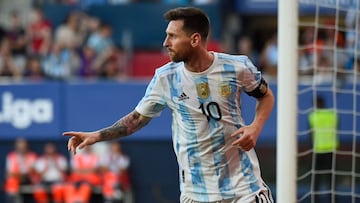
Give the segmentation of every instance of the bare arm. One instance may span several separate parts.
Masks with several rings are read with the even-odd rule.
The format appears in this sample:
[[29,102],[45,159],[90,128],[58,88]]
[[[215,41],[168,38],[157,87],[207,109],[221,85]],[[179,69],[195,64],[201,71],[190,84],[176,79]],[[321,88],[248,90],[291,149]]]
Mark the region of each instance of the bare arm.
[[140,129],[146,125],[150,122],[151,118],[143,116],[137,112],[133,111],[127,115],[122,118],[111,126],[103,129],[99,131],[100,137],[100,141],[109,140],[129,135],[135,132]]
[[233,146],[237,146],[246,151],[247,151],[253,148],[256,144],[257,140],[266,121],[270,115],[274,105],[274,96],[270,88],[267,92],[262,98],[258,99],[258,100],[256,108],[256,112],[255,117],[253,121],[250,125],[242,127],[231,135],[233,137],[237,137],[240,135],[242,136],[233,142]]
[[68,142],[68,150],[76,154],[76,148],[82,149],[86,146],[91,145],[97,142],[109,140],[126,136],[131,134],[135,132],[143,127],[150,122],[151,118],[143,116],[139,113],[135,111],[133,111],[116,122],[111,126],[97,131],[89,132],[64,132],[63,135],[66,136],[71,136]]
[[263,97],[259,99],[256,108],[256,112],[254,120],[251,125],[257,125],[258,127],[262,127],[259,129],[261,130],[267,120],[270,115],[274,105],[274,97],[272,92],[269,88],[267,94]]

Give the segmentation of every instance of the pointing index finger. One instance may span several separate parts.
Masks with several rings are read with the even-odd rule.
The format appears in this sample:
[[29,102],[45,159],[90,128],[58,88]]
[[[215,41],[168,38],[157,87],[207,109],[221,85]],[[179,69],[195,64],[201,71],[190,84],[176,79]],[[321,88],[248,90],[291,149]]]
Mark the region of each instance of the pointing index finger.
[[77,136],[78,133],[73,131],[68,131],[70,132],[65,132],[64,131],[63,136]]

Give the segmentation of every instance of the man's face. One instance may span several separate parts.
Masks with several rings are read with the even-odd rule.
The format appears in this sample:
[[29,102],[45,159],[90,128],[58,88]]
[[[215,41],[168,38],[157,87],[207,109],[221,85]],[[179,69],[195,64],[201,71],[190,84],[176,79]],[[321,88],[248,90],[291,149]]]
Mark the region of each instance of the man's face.
[[177,62],[184,61],[186,62],[189,57],[190,56],[192,51],[191,42],[191,36],[184,32],[183,27],[183,21],[181,20],[177,20],[173,21],[170,21],[167,27],[166,32],[166,37],[163,43],[163,45],[167,50],[170,57],[172,61]]
[[16,141],[15,146],[17,152],[20,153],[25,153],[27,150],[27,142],[25,140],[21,139],[20,139]]

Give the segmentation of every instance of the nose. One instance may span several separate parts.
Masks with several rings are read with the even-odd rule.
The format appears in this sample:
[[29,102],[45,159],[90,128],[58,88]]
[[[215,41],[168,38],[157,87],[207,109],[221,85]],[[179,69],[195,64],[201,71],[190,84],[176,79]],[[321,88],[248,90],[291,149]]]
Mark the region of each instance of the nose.
[[163,42],[163,47],[168,47],[169,46],[168,37],[165,37],[165,38]]

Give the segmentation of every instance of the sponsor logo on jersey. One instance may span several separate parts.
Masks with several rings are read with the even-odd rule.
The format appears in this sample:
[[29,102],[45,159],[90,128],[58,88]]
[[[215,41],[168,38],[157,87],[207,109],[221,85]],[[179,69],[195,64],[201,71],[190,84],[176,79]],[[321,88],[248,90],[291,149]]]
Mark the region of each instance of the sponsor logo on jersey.
[[189,99],[189,95],[188,97],[184,92],[178,97],[178,101],[181,101]]

